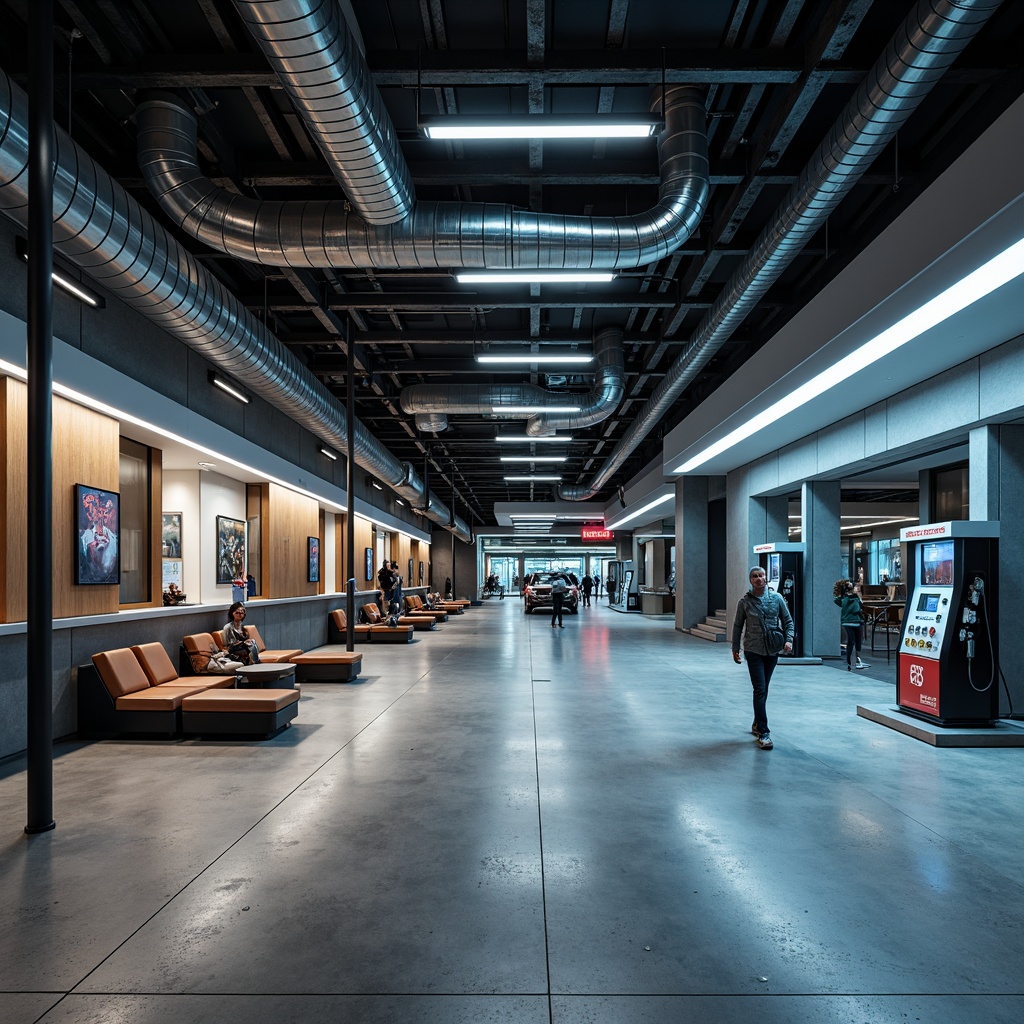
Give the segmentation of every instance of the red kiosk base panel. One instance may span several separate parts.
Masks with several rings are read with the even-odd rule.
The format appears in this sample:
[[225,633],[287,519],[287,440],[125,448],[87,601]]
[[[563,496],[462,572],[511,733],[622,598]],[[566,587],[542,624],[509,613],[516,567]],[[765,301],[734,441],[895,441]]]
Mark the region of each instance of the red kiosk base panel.
[[918,658],[911,655],[899,654],[898,703],[901,707],[936,717],[940,715],[939,693],[940,667],[937,661],[930,659]]

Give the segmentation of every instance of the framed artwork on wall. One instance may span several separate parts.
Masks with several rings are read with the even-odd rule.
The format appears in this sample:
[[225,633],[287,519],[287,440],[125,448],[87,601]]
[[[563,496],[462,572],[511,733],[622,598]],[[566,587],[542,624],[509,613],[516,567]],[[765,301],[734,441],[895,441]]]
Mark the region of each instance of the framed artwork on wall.
[[217,574],[216,583],[221,584],[230,584],[237,580],[244,580],[246,575],[246,531],[244,522],[226,517],[217,516]]
[[314,583],[318,583],[320,579],[320,546],[319,537],[309,536],[307,540],[308,568],[308,582]]
[[182,513],[178,512],[166,513],[162,513],[162,557],[178,559],[182,557],[181,549]]
[[82,585],[118,584],[120,580],[119,510],[119,493],[76,483],[75,488],[76,530],[77,545],[75,562],[76,568],[75,583]]
[[418,582],[421,587],[424,582],[424,562],[419,560],[418,567]]
[[365,578],[368,582],[373,580],[374,576],[374,563],[373,548],[368,546],[365,550]]
[[413,585],[414,560],[410,557],[408,560],[408,569],[406,578],[407,582],[407,585]]

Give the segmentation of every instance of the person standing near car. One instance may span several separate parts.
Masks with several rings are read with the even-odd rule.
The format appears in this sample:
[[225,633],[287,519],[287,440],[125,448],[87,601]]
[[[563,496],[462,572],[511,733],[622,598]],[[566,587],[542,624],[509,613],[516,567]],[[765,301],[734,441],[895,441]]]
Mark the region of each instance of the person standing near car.
[[590,576],[585,575],[582,580],[583,602],[583,606],[588,607],[591,605],[591,595],[593,588],[593,580]]
[[740,647],[742,634],[743,650],[753,691],[753,704],[754,720],[751,727],[761,749],[772,749],[773,745],[767,720],[766,703],[770,680],[778,661],[779,652],[771,654],[767,643],[766,628],[782,628],[785,640],[782,652],[791,653],[795,633],[793,621],[786,603],[775,592],[768,590],[765,570],[759,566],[753,566],[749,573],[750,589],[738,602],[733,628],[732,653],[735,663],[741,664]]
[[553,629],[556,625],[556,617],[558,628],[564,628],[562,621],[564,598],[568,588],[564,578],[559,575],[554,577],[551,584],[552,610],[552,614],[551,625]]

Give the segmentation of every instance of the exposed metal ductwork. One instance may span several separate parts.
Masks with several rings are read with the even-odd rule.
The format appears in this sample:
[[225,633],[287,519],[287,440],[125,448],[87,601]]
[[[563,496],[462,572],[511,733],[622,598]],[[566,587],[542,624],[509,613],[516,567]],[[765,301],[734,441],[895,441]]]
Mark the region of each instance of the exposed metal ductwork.
[[[54,246],[61,254],[119,298],[332,446],[344,452],[348,444],[345,410],[329,391],[258,321],[65,133],[55,127],[54,209]],[[23,228],[26,222],[29,160],[27,95],[0,69],[0,210]],[[389,486],[432,520],[466,541],[472,540],[469,528],[460,518],[454,520],[447,505],[426,489],[412,465],[400,462],[357,421],[354,443],[357,463]]]
[[534,436],[543,436],[561,429],[578,429],[596,424],[608,418],[623,399],[625,388],[622,327],[607,327],[597,333],[594,340],[594,357],[597,364],[595,386],[585,395],[554,392],[526,383],[503,385],[414,385],[403,389],[400,400],[403,411],[416,415],[417,426],[424,415],[478,414],[522,418],[527,414],[502,412],[505,407],[579,405],[578,413],[542,413],[530,417],[525,433]]
[[[139,162],[146,183],[166,214],[180,227],[209,246],[240,259],[272,266],[354,268],[618,269],[648,265],[675,251],[699,225],[710,193],[703,91],[688,86],[669,86],[664,93],[664,130],[658,137],[660,172],[659,202],[651,209],[635,216],[593,217],[538,213],[498,204],[416,202],[404,221],[378,226],[348,211],[344,201],[261,201],[229,193],[201,173],[196,152],[197,124],[194,114],[173,96],[148,99],[137,108]],[[311,86],[303,72],[296,72],[288,88],[307,124],[317,116],[304,103]],[[316,8],[316,0],[296,0],[295,7]],[[652,105],[661,109],[662,89],[653,92]],[[279,6],[254,2],[242,6],[254,8]],[[352,117],[359,121],[363,112],[353,108]]]
[[404,219],[411,210],[414,198],[412,181],[393,126],[358,45],[336,0],[254,2],[234,0],[235,9],[262,49],[296,108],[303,112],[307,128],[356,211],[368,224],[390,224]]
[[920,0],[855,94],[744,261],[724,287],[689,342],[589,484],[558,487],[559,498],[585,501],[598,494],[711,358],[731,336],[752,309],[823,224],[999,5],[1001,0]]

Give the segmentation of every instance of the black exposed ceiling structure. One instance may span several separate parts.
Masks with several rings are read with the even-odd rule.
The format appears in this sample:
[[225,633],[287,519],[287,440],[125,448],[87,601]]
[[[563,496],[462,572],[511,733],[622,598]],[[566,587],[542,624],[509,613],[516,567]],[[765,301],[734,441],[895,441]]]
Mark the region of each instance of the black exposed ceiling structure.
[[[341,3],[390,120],[418,204],[487,204],[573,218],[633,218],[657,207],[664,158],[656,141],[435,142],[424,138],[418,125],[434,114],[640,114],[679,85],[693,87],[706,110],[708,187],[687,238],[663,256],[620,270],[610,285],[459,285],[452,265],[271,265],[220,252],[172,219],[147,187],[136,153],[146,100],[158,95],[196,115],[198,171],[227,196],[260,201],[345,201],[347,197],[288,91],[231,0],[57,0],[57,122],[341,401],[352,338],[358,419],[395,458],[428,469],[431,485],[447,498],[455,488],[459,514],[473,527],[492,525],[495,501],[551,501],[557,484],[506,481],[501,455],[566,453],[561,487],[601,501],[661,456],[661,437],[742,364],[960,154],[1023,90],[1024,3],[977,3],[978,30],[865,171],[723,341],[638,432],[634,424],[658,390],[888,46],[925,5],[907,0],[358,0]],[[496,445],[495,434],[524,434],[529,421],[456,410],[424,426],[401,397],[411,386],[447,393],[449,385],[517,396],[530,386],[570,405],[600,390],[593,367],[496,366],[476,362],[476,355],[499,347],[531,352],[593,349],[597,337],[621,337],[622,369],[613,371],[601,409],[564,444]],[[27,0],[1,0],[0,67],[25,86]],[[621,455],[604,477],[600,471],[617,447]],[[552,471],[525,463],[516,473]]]

